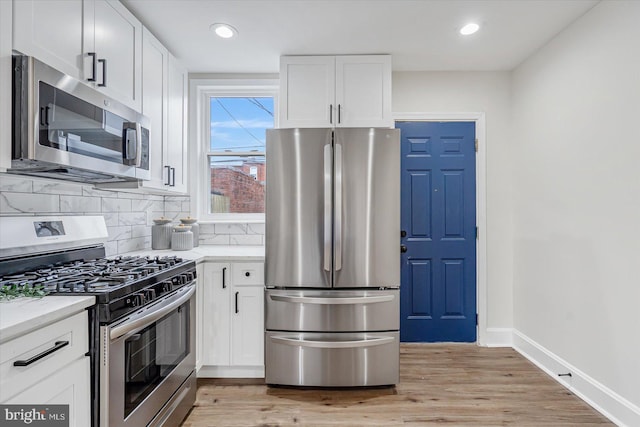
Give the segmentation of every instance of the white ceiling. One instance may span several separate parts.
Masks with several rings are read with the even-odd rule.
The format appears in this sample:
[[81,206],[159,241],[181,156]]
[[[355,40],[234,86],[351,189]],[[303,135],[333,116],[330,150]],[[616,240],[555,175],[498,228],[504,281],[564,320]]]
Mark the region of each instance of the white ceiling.
[[[287,54],[393,54],[393,70],[510,70],[550,40],[564,28],[596,4],[597,0],[121,0],[191,72],[212,73],[277,73],[279,68],[279,56]],[[239,32],[238,37],[228,40],[219,39],[208,28],[215,22],[231,23]],[[482,29],[474,35],[462,37],[457,30],[468,21],[477,21]]]

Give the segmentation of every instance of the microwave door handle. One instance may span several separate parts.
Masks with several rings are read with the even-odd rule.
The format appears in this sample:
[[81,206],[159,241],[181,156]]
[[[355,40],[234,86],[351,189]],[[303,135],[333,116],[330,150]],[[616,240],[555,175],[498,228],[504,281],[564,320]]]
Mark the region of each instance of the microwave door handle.
[[140,123],[136,123],[135,125],[136,139],[136,148],[135,161],[134,165],[137,167],[141,167],[142,153],[142,128]]
[[141,124],[129,122],[123,124],[124,128],[123,135],[123,164],[132,165],[139,167],[141,165],[142,143],[142,139]]

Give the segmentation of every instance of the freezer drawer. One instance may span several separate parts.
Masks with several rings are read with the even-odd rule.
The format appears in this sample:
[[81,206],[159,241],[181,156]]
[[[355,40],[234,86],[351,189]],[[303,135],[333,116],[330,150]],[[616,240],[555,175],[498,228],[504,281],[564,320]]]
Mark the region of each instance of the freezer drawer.
[[399,331],[380,333],[304,333],[266,332],[266,379],[266,384],[281,385],[329,387],[375,386],[397,384],[399,380]]
[[329,291],[319,290],[303,290],[305,291],[267,289],[265,297],[266,305],[266,330],[327,332],[376,331],[399,330],[399,289],[389,290],[348,291],[334,290]]

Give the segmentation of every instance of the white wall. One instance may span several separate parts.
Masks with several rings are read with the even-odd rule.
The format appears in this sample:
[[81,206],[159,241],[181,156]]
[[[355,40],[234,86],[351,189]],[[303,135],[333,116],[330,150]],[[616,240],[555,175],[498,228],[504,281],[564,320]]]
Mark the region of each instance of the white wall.
[[486,116],[487,224],[486,236],[487,246],[487,290],[488,310],[487,323],[488,329],[512,328],[512,235],[511,172],[510,109],[510,74],[506,72],[393,72],[393,112],[451,113],[468,112],[484,112]]
[[640,222],[640,24],[640,1],[606,1],[600,3],[517,68],[513,74],[514,137],[513,142],[514,176],[514,326],[516,331],[570,364],[591,380],[599,383],[638,407],[640,403]]

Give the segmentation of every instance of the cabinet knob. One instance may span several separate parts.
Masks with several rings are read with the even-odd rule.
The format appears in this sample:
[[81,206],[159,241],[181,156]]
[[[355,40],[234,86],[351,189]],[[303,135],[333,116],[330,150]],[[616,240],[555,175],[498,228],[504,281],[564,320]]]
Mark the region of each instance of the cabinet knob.
[[245,276],[248,277],[251,275],[250,272],[246,271],[248,272],[245,272]]

